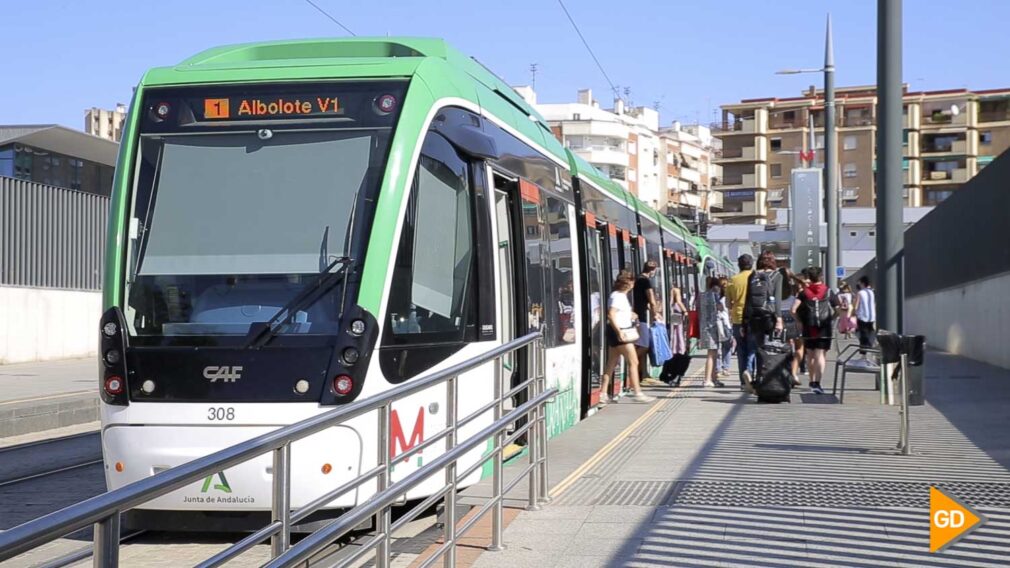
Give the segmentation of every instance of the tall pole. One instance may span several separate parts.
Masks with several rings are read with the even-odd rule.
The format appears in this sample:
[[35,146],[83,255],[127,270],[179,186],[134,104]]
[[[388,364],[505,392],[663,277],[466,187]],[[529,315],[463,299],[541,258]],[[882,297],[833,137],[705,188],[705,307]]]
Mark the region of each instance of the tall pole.
[[824,72],[825,94],[825,160],[824,164],[825,178],[827,230],[827,284],[833,290],[837,290],[838,281],[836,271],[840,257],[838,230],[839,217],[837,187],[837,145],[835,127],[834,61],[831,21],[829,14],[827,18]]
[[899,333],[903,331],[902,313],[903,293],[902,281],[903,243],[902,104],[902,0],[878,0],[877,75],[878,109],[877,157],[878,161],[877,181],[876,218],[877,227],[876,240],[877,275],[875,284],[877,288],[877,321],[880,328]]

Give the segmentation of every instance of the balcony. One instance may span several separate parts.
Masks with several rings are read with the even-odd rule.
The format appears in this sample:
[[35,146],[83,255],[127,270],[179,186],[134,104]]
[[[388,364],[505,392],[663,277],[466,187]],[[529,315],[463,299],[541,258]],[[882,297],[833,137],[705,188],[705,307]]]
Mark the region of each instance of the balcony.
[[861,127],[869,127],[874,125],[874,118],[870,115],[853,115],[849,116],[844,116],[841,121],[840,126],[852,128]]
[[940,155],[956,155],[960,156],[973,155],[977,152],[977,140],[974,135],[974,132],[969,131],[970,139],[951,139],[953,135],[929,137],[924,137],[921,152],[924,157],[928,157]]
[[933,170],[924,172],[923,184],[950,183],[963,183],[969,180],[968,168],[957,168],[949,170]]
[[736,134],[755,134],[767,132],[768,126],[768,116],[766,111],[759,109],[752,116],[740,117],[729,117],[725,119],[718,129],[721,136]]
[[785,190],[781,189],[776,189],[774,190],[769,190],[767,194],[767,200],[770,202],[781,202],[784,198]]
[[968,122],[968,117],[966,112],[960,112],[955,115],[949,110],[935,110],[929,113],[924,111],[922,115],[922,128],[932,127],[955,126],[965,126]]
[[722,157],[715,161],[718,163],[726,163],[756,161],[765,161],[767,158],[766,146],[763,144],[753,146],[748,146],[733,148],[723,148]]
[[858,199],[858,188],[841,188],[841,199],[844,201],[853,201]]

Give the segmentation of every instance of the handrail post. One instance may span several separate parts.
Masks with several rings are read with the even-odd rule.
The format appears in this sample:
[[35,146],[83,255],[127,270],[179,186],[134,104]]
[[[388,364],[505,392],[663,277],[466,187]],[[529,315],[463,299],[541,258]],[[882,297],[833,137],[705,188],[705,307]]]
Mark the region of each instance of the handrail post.
[[[494,445],[492,459],[492,498],[494,503],[492,511],[492,541],[487,550],[494,551],[500,551],[504,549],[502,542],[503,523],[503,475],[502,477],[504,430],[498,429],[494,436]],[[493,412],[493,420],[496,422],[501,419],[503,410],[503,389],[502,382],[504,378],[503,361],[500,357],[494,363],[494,376],[493,395],[496,402]]]
[[290,516],[290,441],[273,451],[272,486],[272,522],[281,521],[280,531],[271,537],[271,557],[274,558],[282,554],[290,547],[290,531],[291,527]]
[[[528,501],[526,510],[531,511],[541,510],[538,503],[539,493],[538,481],[539,477],[539,437],[538,433],[539,425],[539,406],[529,409],[526,416],[528,425],[527,434],[530,468],[528,486]],[[537,346],[543,339],[538,339],[526,346],[528,365],[528,379],[532,379],[528,385],[529,399],[535,398],[539,393],[539,382],[538,377],[540,364]]]
[[900,357],[900,387],[901,391],[900,408],[901,421],[900,426],[900,438],[902,455],[911,455],[912,453],[910,442],[910,412],[908,386],[907,372],[908,366],[908,357],[907,353],[902,352]]
[[[383,466],[383,472],[377,476],[377,493],[387,489],[391,482],[391,469],[390,422],[391,402],[377,409],[378,418],[377,431],[378,435],[377,464]],[[389,566],[391,552],[390,548],[391,540],[390,530],[391,522],[391,512],[390,507],[385,507],[377,512],[375,520],[376,533],[383,535],[376,549],[376,558],[375,563],[378,568],[385,568]]]
[[[551,502],[548,493],[548,433],[546,420],[547,416],[546,407],[547,401],[538,407],[540,419],[540,439],[541,443],[540,458],[540,481],[539,486],[540,490],[539,501],[542,505]],[[537,342],[540,362],[540,373],[539,377],[540,387],[538,393],[546,392],[547,388],[546,369],[546,351],[542,339]]]
[[[455,531],[456,517],[456,462],[454,461],[446,465],[445,477],[448,488],[445,499],[445,510],[444,541],[448,546],[443,559],[444,568],[454,568],[456,559],[456,535]],[[447,413],[446,413],[449,431],[446,437],[446,452],[451,451],[456,446],[457,428],[457,376],[451,376],[447,381],[446,401]]]
[[119,558],[120,518],[120,514],[117,510],[115,513],[95,523],[93,541],[93,567],[98,568],[117,567]]

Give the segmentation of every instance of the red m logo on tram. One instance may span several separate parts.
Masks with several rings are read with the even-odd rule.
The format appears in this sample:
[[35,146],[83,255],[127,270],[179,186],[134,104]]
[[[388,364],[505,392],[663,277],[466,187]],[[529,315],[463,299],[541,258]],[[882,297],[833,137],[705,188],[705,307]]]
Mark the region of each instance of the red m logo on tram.
[[[423,442],[424,426],[424,407],[419,407],[412,431],[409,440],[405,437],[403,428],[398,414],[396,410],[392,410],[390,416],[390,441],[389,456],[391,461],[398,455],[408,451],[417,445]],[[398,445],[400,450],[396,451]]]

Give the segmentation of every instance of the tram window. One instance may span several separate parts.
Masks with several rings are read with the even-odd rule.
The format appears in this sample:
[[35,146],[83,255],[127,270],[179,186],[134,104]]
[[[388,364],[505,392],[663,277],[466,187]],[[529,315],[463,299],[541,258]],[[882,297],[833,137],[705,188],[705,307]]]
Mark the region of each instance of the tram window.
[[548,302],[550,318],[550,333],[547,342],[548,346],[574,343],[576,335],[576,314],[574,292],[574,279],[568,208],[567,202],[551,197],[547,197],[547,226],[549,230],[549,268],[550,281],[548,285],[549,295]]
[[[383,346],[419,343],[461,343],[476,340],[474,263],[473,212],[467,163],[459,157],[446,140],[437,134],[429,134],[425,142],[409,199],[394,269],[386,314],[387,322]],[[425,369],[404,369],[404,375],[411,376]]]

